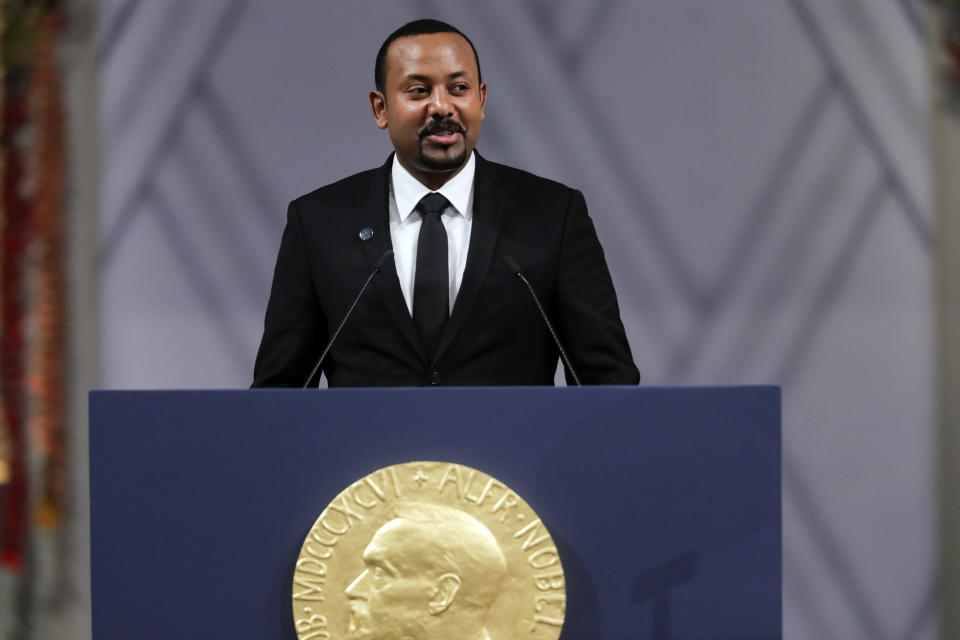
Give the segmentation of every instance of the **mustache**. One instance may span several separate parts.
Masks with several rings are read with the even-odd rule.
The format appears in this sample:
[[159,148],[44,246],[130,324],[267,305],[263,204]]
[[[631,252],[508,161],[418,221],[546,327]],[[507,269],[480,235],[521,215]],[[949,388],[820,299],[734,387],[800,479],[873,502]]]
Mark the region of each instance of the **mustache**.
[[465,132],[462,126],[456,121],[450,118],[432,121],[428,123],[420,130],[419,134],[420,138],[437,133],[451,133],[455,132],[464,134]]

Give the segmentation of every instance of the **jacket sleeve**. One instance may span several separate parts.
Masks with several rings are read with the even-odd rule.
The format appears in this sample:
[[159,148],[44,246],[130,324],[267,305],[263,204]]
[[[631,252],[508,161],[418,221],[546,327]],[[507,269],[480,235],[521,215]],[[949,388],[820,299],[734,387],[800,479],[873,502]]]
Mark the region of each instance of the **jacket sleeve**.
[[308,254],[296,201],[288,207],[287,222],[281,241],[264,322],[264,330],[254,369],[253,387],[301,387],[319,355],[326,338],[326,324],[321,311],[309,266]]
[[[640,381],[640,374],[634,363],[621,318],[615,290],[595,228],[588,215],[585,200],[580,190],[571,190],[564,218],[564,225],[551,314],[555,319],[560,337],[583,384],[635,385]],[[569,385],[574,383],[568,369],[566,375]]]

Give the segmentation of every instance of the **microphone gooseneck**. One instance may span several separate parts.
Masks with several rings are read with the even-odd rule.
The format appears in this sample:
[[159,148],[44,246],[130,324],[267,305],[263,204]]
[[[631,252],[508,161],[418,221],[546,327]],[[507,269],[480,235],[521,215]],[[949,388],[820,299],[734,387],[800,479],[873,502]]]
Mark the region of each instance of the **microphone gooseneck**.
[[577,386],[582,386],[580,379],[569,358],[550,320],[537,295],[533,286],[525,276],[517,262],[509,255],[504,255],[503,258],[506,263],[515,274],[526,286],[551,336],[557,347],[563,362]]
[[383,266],[387,261],[393,257],[394,253],[393,249],[388,249],[379,259],[356,296],[324,349],[305,382],[302,388],[308,388],[319,370],[323,362],[334,343],[353,311],[374,277],[381,272]]

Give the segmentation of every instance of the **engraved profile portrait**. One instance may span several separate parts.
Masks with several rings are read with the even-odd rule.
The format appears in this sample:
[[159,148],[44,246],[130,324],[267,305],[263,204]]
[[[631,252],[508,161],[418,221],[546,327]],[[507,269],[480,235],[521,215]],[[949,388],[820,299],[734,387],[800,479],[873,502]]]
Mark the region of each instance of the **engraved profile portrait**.
[[390,519],[375,532],[362,554],[364,568],[345,590],[350,609],[348,637],[354,640],[430,640],[442,638],[462,638],[466,640],[492,640],[486,628],[487,617],[500,591],[500,587],[507,570],[506,560],[494,535],[479,520],[459,509],[422,502],[406,502],[395,505]]

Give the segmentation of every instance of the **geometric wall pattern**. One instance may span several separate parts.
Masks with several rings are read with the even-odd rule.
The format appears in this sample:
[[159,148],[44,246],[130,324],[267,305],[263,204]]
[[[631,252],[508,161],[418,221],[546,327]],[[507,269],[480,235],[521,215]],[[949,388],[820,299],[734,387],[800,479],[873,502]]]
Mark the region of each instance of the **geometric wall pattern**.
[[448,20],[469,34],[477,46],[490,95],[479,147],[487,157],[572,184],[584,191],[610,263],[634,355],[647,384],[781,383],[784,394],[784,626],[787,639],[935,639],[937,624],[933,449],[934,247],[927,140],[928,86],[922,5],[913,0],[729,0],[714,2],[641,0],[324,2],[285,0],[103,0],[99,16],[102,162],[100,275],[103,384],[106,388],[248,386],[287,200],[313,188],[383,161],[390,149],[386,136],[372,125],[366,100],[375,52],[385,35],[408,19],[430,16]]

